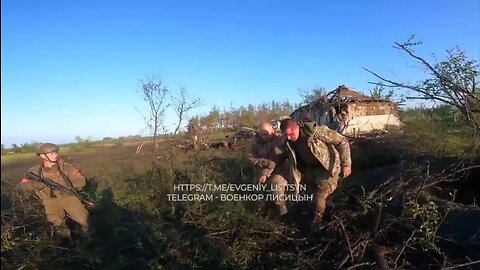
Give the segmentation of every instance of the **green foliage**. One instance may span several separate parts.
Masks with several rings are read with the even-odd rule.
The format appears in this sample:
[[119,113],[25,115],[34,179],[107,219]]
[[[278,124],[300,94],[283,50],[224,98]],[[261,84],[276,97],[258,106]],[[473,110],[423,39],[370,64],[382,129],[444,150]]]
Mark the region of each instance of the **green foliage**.
[[17,145],[19,144],[12,144],[12,145],[11,149],[6,149],[3,144],[2,146],[2,155],[4,155],[10,152],[17,153],[34,153],[40,144],[39,142],[32,142],[30,143],[24,143],[19,146]]
[[[275,233],[283,228],[259,218],[257,213],[247,209],[249,205],[242,202],[213,200],[208,202],[194,201],[173,202],[167,200],[167,194],[175,193],[172,187],[177,184],[198,183],[224,183],[231,180],[236,171],[241,171],[246,162],[243,158],[238,157],[213,159],[208,155],[203,157],[197,157],[193,156],[186,160],[182,157],[174,157],[174,167],[169,167],[159,164],[153,169],[140,174],[132,173],[130,168],[126,168],[121,172],[104,172],[101,179],[108,182],[114,196],[112,200],[116,207],[110,206],[104,211],[110,213],[101,229],[121,246],[127,243],[126,233],[131,233],[131,228],[125,227],[123,214],[118,212],[117,207],[130,211],[140,212],[147,216],[142,218],[143,222],[147,221],[151,229],[150,239],[160,255],[157,259],[152,259],[149,263],[151,269],[168,269],[186,267],[223,268],[229,269],[239,267],[245,268],[255,264],[258,256],[268,250],[272,241],[281,235]],[[205,232],[222,235],[226,239],[204,236]],[[198,194],[209,194],[209,192],[198,192]],[[265,239],[265,233],[272,235]]]
[[361,187],[362,191],[362,196],[360,196],[359,201],[360,204],[367,209],[370,210],[377,206],[379,202],[378,189],[375,189],[369,192],[366,192],[363,186]]
[[428,246],[434,250],[438,251],[440,250],[437,245],[436,236],[437,230],[440,223],[441,217],[436,204],[432,201],[428,203],[421,205],[420,204],[411,202],[412,203],[407,204],[406,212],[406,216],[411,218],[415,222],[419,223],[419,230],[422,232],[424,241]]
[[[59,268],[78,269],[85,269],[85,264],[90,263],[97,257],[95,254],[88,254],[80,248],[74,249],[69,249],[60,246],[55,240],[50,237],[52,231],[50,226],[43,216],[42,207],[39,202],[31,197],[22,196],[16,193],[10,195],[4,192],[3,182],[2,182],[2,243],[1,245],[2,257],[1,265],[2,269],[55,269]],[[3,204],[7,203],[12,207],[6,208]],[[75,263],[72,263],[71,258],[75,258]]]
[[6,252],[14,250],[21,246],[20,239],[20,238],[14,235],[14,231],[10,228],[4,228],[3,230],[2,228],[1,241],[1,253]]
[[[458,48],[447,50],[447,57],[446,59],[435,64],[434,68],[439,75],[431,73],[432,77],[423,81],[423,86],[429,94],[435,95],[447,99],[452,98],[456,91],[455,87],[460,87],[470,91],[474,91],[476,78],[479,74],[478,65],[476,61],[468,57],[465,51],[457,47]],[[460,96],[461,100],[466,97]]]
[[[435,235],[439,225],[439,207],[435,205],[416,205],[407,202],[402,210],[403,214],[399,221],[389,220],[381,223],[375,240],[366,239],[372,233],[360,230],[361,218],[349,216],[351,208],[344,208],[345,197],[341,187],[332,197],[336,206],[332,221],[327,221],[321,235],[312,237],[301,234],[294,226],[266,219],[259,211],[264,204],[244,201],[173,201],[168,199],[168,194],[182,193],[174,190],[174,184],[198,184],[247,183],[253,179],[253,171],[244,151],[211,150],[188,153],[177,151],[175,155],[156,160],[153,166],[137,163],[141,157],[136,155],[131,163],[119,161],[117,155],[110,161],[92,162],[94,168],[89,168],[98,182],[98,191],[87,193],[98,201],[97,207],[90,212],[91,221],[96,231],[96,242],[88,245],[82,238],[66,249],[51,248],[56,245],[49,236],[50,231],[40,205],[26,201],[24,207],[38,209],[10,214],[11,209],[4,207],[4,189],[2,181],[2,268],[17,269],[29,262],[27,267],[43,269],[122,269],[249,269],[256,268],[275,269],[321,269],[338,264],[350,251],[344,239],[349,236],[355,258],[344,266],[354,265],[370,245],[368,241],[389,242],[394,241],[387,234],[393,233],[401,239],[395,245],[403,245],[407,239],[402,238],[405,226],[400,222],[408,221],[407,225],[423,234],[420,240],[414,239],[410,244],[417,250],[436,250],[438,239]],[[358,201],[366,210],[365,217],[376,221],[378,217],[395,218],[382,206],[393,203],[383,193],[381,188],[360,192]],[[404,117],[413,121],[421,118],[439,117],[455,123],[448,110],[443,108],[436,114],[430,115],[419,110],[407,112]],[[355,161],[372,167],[386,161],[382,156],[370,155],[359,155]],[[186,191],[190,193],[221,195],[221,193],[210,191],[200,192]],[[398,256],[398,249],[392,248],[392,257]],[[338,220],[344,220],[345,233],[341,228]],[[15,199],[11,205],[19,205],[20,199]],[[106,148],[114,153],[119,153],[118,149]],[[37,221],[27,228],[21,226]],[[405,253],[415,251],[406,248]],[[406,231],[407,238],[411,231]]]
[[[195,116],[190,118],[188,126],[191,131],[193,126],[197,128],[197,133],[203,133],[207,134],[221,130],[235,130],[245,126],[250,127],[256,127],[260,121],[268,121],[278,119],[282,117],[288,116],[293,112],[296,107],[295,105],[287,101],[282,102],[272,101],[271,102],[254,105],[250,104],[246,106],[234,107],[221,111],[218,107],[214,106],[207,115],[201,116]],[[201,136],[205,134],[197,134]]]
[[416,99],[420,99],[438,102],[443,105],[449,105],[455,107],[462,114],[463,114],[471,127],[478,129],[480,128],[480,124],[477,120],[480,109],[480,99],[478,96],[477,80],[480,73],[477,60],[469,58],[464,50],[458,48],[447,50],[447,56],[444,60],[432,63],[416,55],[413,47],[422,43],[414,41],[414,35],[408,41],[402,44],[396,43],[397,48],[405,52],[419,62],[424,67],[427,74],[427,78],[415,84],[411,85],[386,80],[395,87],[400,87],[410,89],[414,91],[415,95],[409,98]]
[[123,146],[125,144],[120,140],[116,140],[114,144],[114,146],[119,147]]
[[323,87],[317,86],[309,90],[299,89],[298,90],[299,95],[303,98],[302,103],[299,105],[301,106],[309,104],[321,98],[325,95],[327,94],[325,88]]
[[475,129],[480,129],[480,122],[478,122],[480,111],[480,98],[478,95],[478,76],[480,72],[477,60],[469,58],[464,50],[458,48],[447,50],[447,57],[440,61],[431,62],[427,59],[417,56],[414,47],[423,43],[415,41],[415,37],[411,35],[411,38],[402,44],[395,42],[395,48],[405,53],[421,66],[426,74],[425,79],[419,81],[415,83],[407,83],[383,77],[367,69],[366,70],[382,81],[385,86],[400,89],[407,89],[412,91],[408,99],[426,100],[441,105],[448,105],[454,107],[464,116],[467,121],[468,125]]
[[84,139],[79,136],[77,136],[75,137],[76,143],[71,146],[71,149],[74,151],[78,152],[86,149],[90,149],[94,147],[95,143],[91,141],[90,137]]
[[[375,99],[384,100],[393,100],[394,94],[394,90],[392,89],[389,90],[388,93],[385,93],[385,88],[384,86],[380,84],[376,84],[370,91],[370,96]],[[404,101],[402,97],[400,101],[399,99],[399,102],[403,102]]]
[[474,130],[466,122],[464,118],[454,107],[445,105],[431,109],[419,108],[405,110],[401,114],[404,125],[404,135],[408,143],[419,150],[424,152],[439,156],[450,155],[460,156],[465,153],[470,151],[474,145]]

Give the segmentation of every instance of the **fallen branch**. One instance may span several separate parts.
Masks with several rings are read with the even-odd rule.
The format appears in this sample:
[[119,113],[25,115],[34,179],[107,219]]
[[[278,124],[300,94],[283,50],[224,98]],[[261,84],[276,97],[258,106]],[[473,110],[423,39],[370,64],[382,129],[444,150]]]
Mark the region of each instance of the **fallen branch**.
[[381,218],[383,206],[383,197],[381,194],[380,199],[380,204],[379,213],[375,224],[374,231],[374,236],[376,237],[378,235],[378,231],[379,225],[381,221]]
[[456,269],[467,266],[473,265],[480,264],[480,260],[478,260],[470,262],[457,265],[444,268],[441,270],[447,270]]
[[397,262],[403,253],[406,247],[410,241],[413,237],[416,232],[415,230],[414,230],[403,246],[400,252],[396,258],[394,262],[395,266],[396,269],[397,267]]
[[343,265],[348,261],[349,255],[346,255],[337,268],[338,269],[342,269]]
[[347,233],[344,225],[342,220],[339,218],[335,216],[334,217],[340,221],[340,223],[341,227],[346,239],[349,250],[349,253],[352,261],[352,263],[354,259],[353,252],[351,246],[351,244]]
[[421,186],[420,187],[417,192],[414,202],[414,204],[417,204],[418,199],[422,190],[424,187],[426,182],[429,177],[430,173],[430,165],[428,161],[426,163],[426,175],[422,182]]
[[210,237],[213,236],[227,233],[231,231],[230,229],[226,230],[210,233],[205,235],[206,237]]
[[351,266],[346,269],[348,270],[352,270],[359,267],[366,266],[372,266],[376,264],[373,262],[362,262],[364,263],[359,263]]
[[443,223],[445,220],[447,216],[450,212],[452,208],[454,201],[456,197],[457,190],[455,190],[450,203],[449,207],[446,212],[442,219],[439,223],[435,230],[434,234],[435,238],[440,227]]

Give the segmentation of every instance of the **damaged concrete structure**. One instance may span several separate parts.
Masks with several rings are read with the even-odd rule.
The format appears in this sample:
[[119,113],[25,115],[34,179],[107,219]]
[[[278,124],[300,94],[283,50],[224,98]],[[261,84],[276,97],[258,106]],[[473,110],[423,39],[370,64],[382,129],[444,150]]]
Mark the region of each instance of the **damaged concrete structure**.
[[320,124],[325,125],[345,135],[355,137],[381,131],[386,131],[389,129],[398,129],[402,126],[398,112],[398,104],[392,101],[376,99],[369,97],[354,91],[343,85],[342,85],[322,98],[317,100],[294,111],[290,116],[293,120],[300,121],[307,119],[313,120]]

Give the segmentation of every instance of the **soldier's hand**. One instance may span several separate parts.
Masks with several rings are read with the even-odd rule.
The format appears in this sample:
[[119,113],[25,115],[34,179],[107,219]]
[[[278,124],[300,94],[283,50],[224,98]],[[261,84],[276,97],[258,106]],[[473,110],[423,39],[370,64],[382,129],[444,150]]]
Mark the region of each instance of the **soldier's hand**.
[[273,170],[275,167],[275,162],[271,160],[263,158],[255,158],[251,156],[250,155],[249,159],[252,163],[254,166],[265,167],[271,170]]
[[263,159],[261,163],[261,166],[264,167],[268,168],[268,169],[272,170],[274,169],[276,165],[274,161],[266,159]]
[[26,177],[25,177],[21,179],[20,184],[20,189],[24,191],[32,191],[34,190],[43,188],[42,184],[36,182],[36,181],[29,179]]
[[255,167],[256,166],[261,166],[261,164],[263,160],[262,158],[255,158],[251,156],[250,155],[249,159]]
[[265,175],[260,175],[258,180],[260,184],[261,182],[261,184],[265,183],[266,179],[267,181],[267,176]]
[[348,177],[351,173],[351,166],[343,166],[342,169],[342,177],[344,178]]

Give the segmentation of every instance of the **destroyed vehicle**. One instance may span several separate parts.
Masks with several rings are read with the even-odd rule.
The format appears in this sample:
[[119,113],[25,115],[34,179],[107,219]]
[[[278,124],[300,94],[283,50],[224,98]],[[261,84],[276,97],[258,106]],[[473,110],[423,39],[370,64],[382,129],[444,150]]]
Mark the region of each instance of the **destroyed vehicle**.
[[224,140],[219,141],[215,141],[211,143],[209,147],[218,148],[230,148],[234,147],[237,141],[249,140],[250,139],[255,136],[256,132],[256,130],[252,128],[246,127],[242,127],[241,130],[237,131],[233,134],[226,136]]
[[363,135],[381,132],[385,132],[392,129],[397,129],[401,128],[402,124],[399,117],[398,104],[388,100],[375,99],[356,92],[343,85],[337,88],[323,97],[294,111],[290,116],[293,120],[300,121],[308,119],[313,120],[322,125],[325,125],[347,136],[357,137]]

